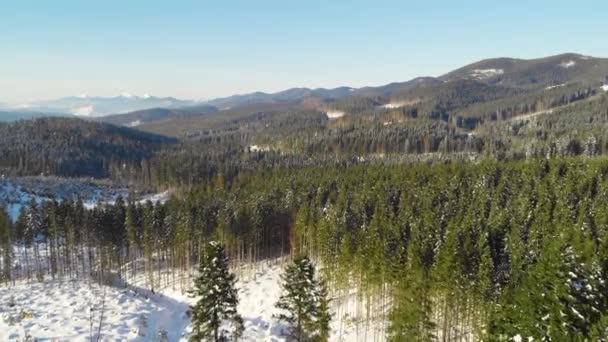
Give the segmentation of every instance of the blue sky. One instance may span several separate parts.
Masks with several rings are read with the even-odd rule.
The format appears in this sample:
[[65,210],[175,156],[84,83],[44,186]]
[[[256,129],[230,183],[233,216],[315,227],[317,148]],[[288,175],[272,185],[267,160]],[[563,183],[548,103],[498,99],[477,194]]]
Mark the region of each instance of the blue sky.
[[334,0],[318,1],[195,1],[115,0],[96,1],[0,0],[0,103],[83,94],[110,96],[123,92],[202,99],[254,91],[276,91],[296,86],[321,87],[378,85],[423,76],[437,76],[457,67],[485,58],[502,56],[531,58],[571,51],[608,58],[608,1],[514,0],[509,1],[471,0],[381,1]]

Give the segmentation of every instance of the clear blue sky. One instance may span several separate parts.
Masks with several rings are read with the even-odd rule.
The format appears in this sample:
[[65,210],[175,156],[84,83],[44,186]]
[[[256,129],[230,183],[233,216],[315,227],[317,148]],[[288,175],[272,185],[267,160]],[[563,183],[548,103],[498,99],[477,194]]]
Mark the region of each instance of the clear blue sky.
[[378,85],[425,75],[435,76],[479,59],[502,56],[529,58],[569,52],[608,57],[608,1],[515,0],[505,1],[478,0],[374,1],[290,1],[187,1],[123,0],[119,1],[1,0],[0,5],[0,101],[13,102],[86,93],[107,96],[125,92],[200,99],[254,91],[275,91],[296,86],[319,87]]

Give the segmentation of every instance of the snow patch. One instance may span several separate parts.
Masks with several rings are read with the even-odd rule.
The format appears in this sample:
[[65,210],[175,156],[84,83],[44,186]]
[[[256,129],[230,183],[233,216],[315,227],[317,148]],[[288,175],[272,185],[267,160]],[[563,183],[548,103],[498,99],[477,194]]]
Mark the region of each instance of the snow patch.
[[566,86],[566,84],[558,84],[560,85],[555,85],[546,87],[545,90],[549,90],[561,87]]
[[153,203],[159,203],[164,204],[170,197],[171,193],[169,191],[165,191],[160,193],[147,195],[143,197],[142,198],[139,202],[142,203],[146,203],[144,202],[150,201]]
[[136,120],[131,122],[126,126],[131,127],[136,127],[142,124],[141,120]]
[[326,115],[330,120],[339,118],[344,116],[345,114],[345,112],[341,111],[329,111],[325,113],[327,114]]
[[144,99],[148,99],[152,96],[150,94],[146,93],[144,94],[143,94],[142,98]]
[[131,98],[135,97],[131,94],[127,92],[122,92],[121,94],[120,92],[120,97],[127,98]]
[[562,67],[567,69],[576,65],[576,62],[572,60],[567,60],[569,61],[564,61],[559,65]]
[[471,76],[475,78],[482,79],[493,77],[495,76],[504,74],[504,70],[502,69],[497,69],[491,68],[493,69],[476,69],[471,72]]
[[604,91],[608,92],[608,84],[604,84],[606,85],[601,86],[601,89]]
[[397,102],[393,103],[389,103],[381,106],[382,108],[391,109],[403,107],[406,104],[403,102]]
[[88,105],[90,106],[86,106],[74,108],[70,110],[71,113],[75,115],[82,116],[89,116],[94,113],[94,106],[92,105]]
[[248,147],[250,151],[254,152],[263,151],[268,151],[271,149],[267,146],[249,145]]

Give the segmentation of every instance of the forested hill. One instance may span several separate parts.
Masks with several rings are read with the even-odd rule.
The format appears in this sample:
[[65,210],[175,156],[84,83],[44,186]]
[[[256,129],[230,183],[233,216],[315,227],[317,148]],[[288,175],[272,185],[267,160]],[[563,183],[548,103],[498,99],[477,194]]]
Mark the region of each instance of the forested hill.
[[49,174],[64,176],[84,176],[99,177],[120,176],[133,176],[140,168],[142,160],[149,158],[153,152],[165,145],[175,143],[174,139],[121,127],[69,118],[40,118],[35,120],[19,121],[12,123],[0,123],[0,169],[3,174],[16,175]]

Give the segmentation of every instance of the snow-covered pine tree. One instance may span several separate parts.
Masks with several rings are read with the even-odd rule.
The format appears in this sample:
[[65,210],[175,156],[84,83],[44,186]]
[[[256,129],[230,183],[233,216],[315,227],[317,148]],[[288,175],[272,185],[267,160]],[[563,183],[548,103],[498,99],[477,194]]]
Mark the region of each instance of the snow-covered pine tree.
[[311,261],[307,256],[295,258],[294,262],[286,268],[282,278],[283,282],[282,286],[284,292],[280,297],[275,307],[284,311],[276,317],[286,322],[291,326],[290,337],[295,341],[301,342],[308,341],[326,341],[329,336],[329,324],[331,317],[328,309],[329,305],[327,297],[327,292],[324,284],[318,282],[315,278],[315,268]]
[[[192,310],[193,331],[190,337],[190,341],[200,341],[204,340],[223,341],[227,340],[230,333],[236,340],[243,332],[243,321],[237,311],[238,299],[238,292],[235,286],[236,276],[228,271],[228,258],[225,252],[224,246],[217,242],[210,242],[207,246],[199,267],[199,275],[195,281],[195,289],[190,292],[193,297],[201,297]],[[232,331],[222,331],[221,326],[226,320],[232,324]]]

